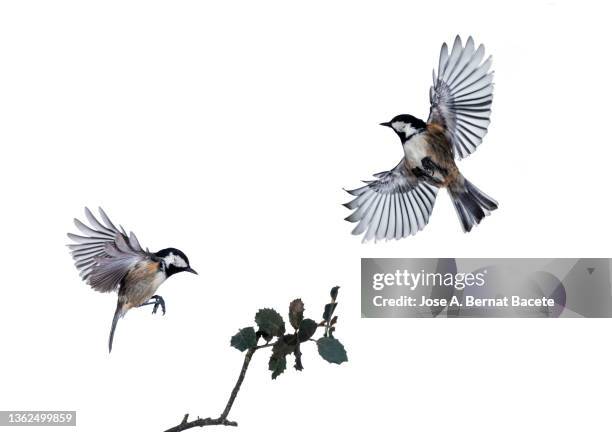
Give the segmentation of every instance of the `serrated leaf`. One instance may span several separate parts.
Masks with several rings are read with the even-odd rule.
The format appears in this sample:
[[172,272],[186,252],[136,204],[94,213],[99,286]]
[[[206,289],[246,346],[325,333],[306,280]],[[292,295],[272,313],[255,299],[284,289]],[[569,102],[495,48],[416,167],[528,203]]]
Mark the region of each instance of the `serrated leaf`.
[[323,320],[328,321],[330,321],[336,308],[338,303],[329,303],[325,305],[323,316]]
[[318,326],[316,322],[310,319],[304,319],[300,325],[298,332],[298,338],[300,342],[304,342],[310,339],[314,335],[316,331]]
[[248,327],[239,330],[231,339],[231,346],[237,349],[242,352],[251,348],[254,348],[257,344],[257,339],[255,331],[253,327]]
[[285,331],[285,325],[283,319],[280,314],[273,309],[265,308],[258,311],[255,316],[255,322],[259,325],[259,330],[271,337],[277,336],[279,337],[283,335]]
[[272,371],[272,379],[275,379],[286,370],[286,358],[284,357],[275,357],[274,355],[270,357],[269,364],[269,370]]
[[302,300],[298,298],[292,301],[289,306],[289,319],[291,324],[294,329],[298,329],[303,319],[304,309],[304,304]]
[[284,357],[289,354],[293,354],[296,344],[297,346],[297,337],[292,334],[288,334],[278,339],[275,343],[272,348],[272,355],[276,357]]
[[323,337],[319,339],[318,338],[317,343],[318,351],[322,358],[331,363],[340,364],[344,362],[348,361],[347,355],[346,351],[344,347],[337,339],[327,337]]
[[294,353],[296,348],[298,345],[298,340],[296,334],[287,334],[277,339],[272,348],[272,353],[269,362],[269,370],[273,371],[272,378],[274,379],[284,371],[286,367],[286,356]]
[[337,298],[338,294],[339,286],[336,286],[331,289],[330,294],[331,297],[333,302],[335,302]]

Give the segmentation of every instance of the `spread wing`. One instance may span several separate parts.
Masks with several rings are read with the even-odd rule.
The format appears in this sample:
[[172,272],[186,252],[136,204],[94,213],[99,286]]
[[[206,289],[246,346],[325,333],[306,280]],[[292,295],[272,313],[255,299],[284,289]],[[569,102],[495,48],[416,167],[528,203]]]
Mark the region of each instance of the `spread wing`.
[[394,169],[374,175],[379,179],[374,181],[366,182],[366,186],[348,192],[356,197],[344,206],[355,211],[345,219],[350,222],[359,222],[352,232],[355,236],[365,232],[363,240],[398,239],[414,234],[425,227],[433,209],[438,188],[427,183],[419,180],[407,169],[405,158]]
[[68,245],[80,275],[94,290],[102,292],[109,292],[117,289],[120,282],[134,265],[144,259],[150,259],[150,254],[142,249],[134,233],[127,234],[123,228],[117,229],[103,210],[99,208],[102,223],[95,217],[89,209],[85,207],[85,214],[91,226],[87,226],[78,219],[74,219],[74,223],[83,235],[68,233],[68,237],[76,243]]
[[434,69],[433,76],[433,85],[430,89],[430,99],[431,107],[428,122],[439,124],[446,128],[452,142],[455,156],[461,159],[471,154],[481,142],[487,131],[490,121],[491,108],[493,96],[493,72],[488,72],[492,62],[491,56],[482,63],[484,55],[484,46],[480,45],[475,51],[473,38],[469,37],[464,48],[458,35],[454,42],[452,50],[449,56],[446,42],[441,47],[437,79]]

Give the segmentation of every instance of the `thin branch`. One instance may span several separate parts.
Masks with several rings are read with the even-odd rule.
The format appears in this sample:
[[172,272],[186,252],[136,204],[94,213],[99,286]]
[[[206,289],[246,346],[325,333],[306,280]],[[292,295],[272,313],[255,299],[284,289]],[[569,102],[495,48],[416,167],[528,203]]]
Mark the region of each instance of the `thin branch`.
[[240,374],[236,383],[232,391],[229,399],[224,410],[219,418],[225,419],[227,418],[242,384],[246,374],[246,372],[252,357],[257,348],[252,348],[247,351]]
[[[174,427],[167,430],[166,432],[178,432],[197,427],[201,427],[215,425],[233,426],[237,426],[237,423],[232,421],[224,420],[220,418],[215,419],[207,418],[203,419],[199,418],[198,419],[190,422],[182,422],[178,425]],[[186,414],[184,418],[188,418],[188,414]]]
[[189,414],[185,414],[180,424],[165,431],[166,432],[180,432],[191,428],[215,425],[233,426],[237,426],[237,422],[228,420],[227,418],[243,382],[249,365],[253,355],[257,350],[274,345],[271,342],[249,349],[245,355],[244,362],[237,381],[233,389],[226,405],[221,415],[216,420],[209,417],[203,419],[199,418],[190,422],[188,420]]
[[[165,432],[181,432],[193,428],[214,425],[233,426],[237,426],[237,422],[228,420],[229,414],[240,390],[253,355],[257,350],[270,347],[279,344],[280,350],[284,361],[289,353],[282,351],[288,346],[295,345],[292,351],[296,359],[295,369],[302,370],[300,344],[307,342],[318,342],[311,337],[306,341],[299,341],[299,330],[295,328],[294,337],[294,342],[287,344],[283,337],[290,335],[279,335],[274,343],[270,340],[262,345],[257,345],[247,350],[240,373],[224,409],[218,418],[198,418],[190,422],[189,419],[189,414],[185,414],[182,420],[178,425],[166,430]],[[333,317],[332,317],[336,302],[337,291],[339,287],[334,287],[330,293],[332,298],[332,304],[326,305],[323,316],[324,320],[317,325],[313,332],[314,335],[318,327],[324,327],[324,336],[331,336],[331,332]],[[232,337],[232,346],[241,348],[244,341],[236,345]],[[272,365],[274,370],[272,377],[275,378],[280,372]],[[290,307],[290,321],[292,317],[292,306],[295,302],[291,302]],[[245,336],[241,333],[246,329],[241,329],[239,333],[235,337]],[[251,336],[254,329],[250,326]],[[260,340],[256,332],[256,340]],[[272,359],[277,360],[274,356],[274,349]],[[278,315],[278,313],[272,310],[274,314]],[[331,310],[326,306],[331,305]],[[257,313],[255,320],[258,321]],[[298,298],[296,301],[302,302]],[[347,360],[343,359],[340,363]],[[284,371],[285,365],[282,366]]]

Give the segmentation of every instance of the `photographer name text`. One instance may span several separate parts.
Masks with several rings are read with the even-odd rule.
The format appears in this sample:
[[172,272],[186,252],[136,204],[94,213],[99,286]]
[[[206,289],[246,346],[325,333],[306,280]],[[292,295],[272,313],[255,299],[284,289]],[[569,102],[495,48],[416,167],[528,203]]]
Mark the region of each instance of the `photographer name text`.
[[554,307],[555,303],[554,299],[542,296],[538,298],[527,297],[523,297],[516,295],[491,298],[483,298],[467,295],[463,298],[453,295],[450,299],[442,298],[431,298],[426,296],[414,297],[405,295],[392,298],[387,298],[380,295],[372,297],[373,305],[377,307],[451,307],[455,306],[460,307],[482,307],[493,308],[497,307],[501,308],[508,307],[526,307],[530,308],[537,307]]

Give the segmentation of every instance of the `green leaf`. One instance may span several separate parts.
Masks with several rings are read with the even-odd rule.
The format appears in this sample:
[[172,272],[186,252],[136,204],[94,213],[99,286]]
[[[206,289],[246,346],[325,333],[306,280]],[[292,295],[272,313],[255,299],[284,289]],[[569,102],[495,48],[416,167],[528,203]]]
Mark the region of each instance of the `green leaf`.
[[323,315],[323,320],[327,321],[331,320],[336,307],[338,303],[329,303],[325,305],[325,307]]
[[255,320],[259,327],[259,330],[268,335],[272,337],[277,336],[279,337],[283,335],[285,331],[285,325],[283,320],[280,314],[273,309],[265,308],[258,311],[255,316]]
[[319,339],[318,338],[317,343],[318,351],[322,358],[331,363],[340,364],[344,362],[348,361],[347,355],[346,351],[344,347],[336,338],[323,337]]
[[272,379],[275,379],[286,370],[286,357],[276,357],[272,355],[269,361],[269,370],[272,371]]
[[298,346],[297,336],[294,334],[287,334],[277,339],[272,348],[272,353],[269,362],[269,370],[273,371],[272,379],[274,379],[286,370],[286,358],[288,354],[293,354]]
[[333,302],[335,302],[337,298],[338,294],[339,286],[336,286],[331,289],[330,294],[331,297]]
[[294,329],[298,329],[303,319],[304,308],[304,304],[302,300],[298,298],[292,301],[289,306],[289,318],[290,322]]
[[276,357],[284,357],[289,354],[293,353],[296,345],[297,345],[297,340],[296,336],[292,334],[288,334],[278,339],[275,343],[272,348],[272,355]]
[[301,323],[298,332],[298,338],[300,342],[304,342],[310,339],[315,333],[318,326],[316,322],[310,319],[304,319]]
[[248,349],[253,348],[257,345],[257,340],[255,331],[253,327],[248,327],[239,330],[231,339],[231,346],[237,349],[242,352]]

